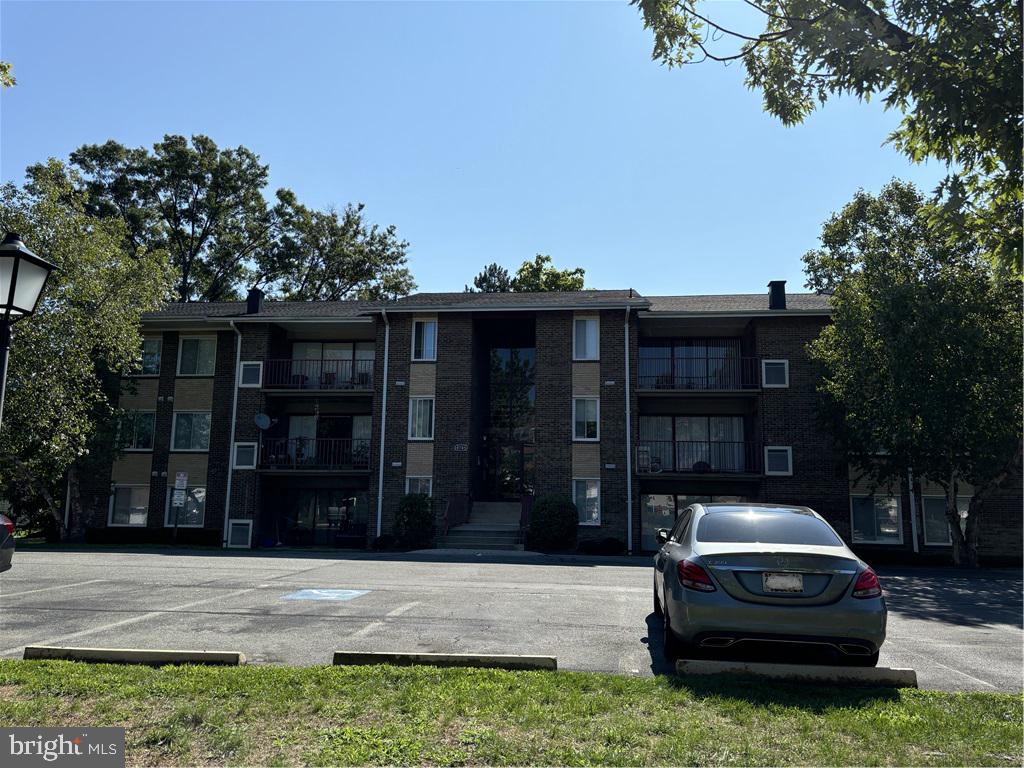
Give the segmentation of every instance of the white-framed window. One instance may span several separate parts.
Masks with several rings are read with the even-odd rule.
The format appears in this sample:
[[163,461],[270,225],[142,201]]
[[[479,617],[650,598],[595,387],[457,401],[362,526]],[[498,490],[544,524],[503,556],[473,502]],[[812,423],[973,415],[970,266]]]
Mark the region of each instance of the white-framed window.
[[789,446],[765,446],[764,451],[764,469],[765,475],[772,476],[791,476],[793,473],[792,456],[792,448]]
[[851,495],[851,522],[852,542],[857,543],[890,544],[903,544],[901,506],[898,497],[887,495]]
[[157,376],[160,372],[162,344],[162,339],[159,337],[144,337],[142,344],[141,369],[138,375],[143,376]]
[[259,388],[262,384],[262,375],[263,365],[262,361],[249,361],[240,363],[239,372],[238,387],[243,388]]
[[148,485],[116,485],[112,492],[109,503],[108,526],[113,527],[143,527],[148,523],[149,495],[150,490]]
[[600,402],[599,398],[589,397],[573,397],[573,441],[599,441],[599,420]]
[[761,362],[762,370],[762,388],[787,388],[789,385],[789,361],[786,359],[766,359]]
[[210,430],[210,412],[175,412],[172,424],[171,451],[191,451],[200,452],[209,450]]
[[121,445],[123,451],[149,451],[153,450],[155,422],[155,411],[133,411],[125,414],[121,424]]
[[187,487],[185,491],[184,506],[176,507],[172,505],[174,489],[168,487],[165,510],[165,527],[178,527],[199,528],[203,527],[205,518],[206,487]]
[[[951,546],[952,540],[949,524],[946,515],[946,500],[944,496],[924,496],[921,501],[922,505],[924,536],[924,544],[931,546]],[[958,496],[956,501],[960,517],[961,530],[963,529],[970,502],[970,496]]]
[[210,336],[198,336],[196,337],[181,337],[179,347],[177,376],[213,376],[215,367],[216,347],[216,337]]
[[409,402],[409,426],[408,435],[410,440],[432,440],[434,435],[434,397],[412,397]]
[[234,469],[255,469],[257,462],[257,443],[253,442],[238,442],[234,443],[233,464]]
[[573,478],[573,498],[578,514],[578,524],[584,526],[599,526],[601,522],[600,495],[600,480],[587,478]]
[[417,319],[413,323],[412,361],[432,361],[436,360],[437,325],[437,321],[432,319]]
[[423,494],[428,496],[432,496],[432,477],[424,476],[406,476],[406,486],[405,490],[406,494]]
[[581,317],[574,320],[574,333],[573,360],[599,360],[599,317]]

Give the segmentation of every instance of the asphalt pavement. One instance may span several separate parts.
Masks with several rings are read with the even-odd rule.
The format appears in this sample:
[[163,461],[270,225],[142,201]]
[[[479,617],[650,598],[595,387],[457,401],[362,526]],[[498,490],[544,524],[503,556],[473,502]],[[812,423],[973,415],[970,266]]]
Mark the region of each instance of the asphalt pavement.
[[[604,671],[633,675],[661,674],[670,671],[661,654],[661,623],[652,613],[650,558],[583,558],[467,552],[429,554],[275,553],[271,554],[176,550],[24,550],[16,553],[13,569],[0,576],[0,657],[19,657],[27,644],[186,649],[239,650],[252,662],[301,665],[329,663],[334,650],[554,654],[561,669]],[[1021,691],[1024,661],[1020,572],[906,568],[880,571],[890,610],[888,636],[879,665],[916,668],[922,689]]]

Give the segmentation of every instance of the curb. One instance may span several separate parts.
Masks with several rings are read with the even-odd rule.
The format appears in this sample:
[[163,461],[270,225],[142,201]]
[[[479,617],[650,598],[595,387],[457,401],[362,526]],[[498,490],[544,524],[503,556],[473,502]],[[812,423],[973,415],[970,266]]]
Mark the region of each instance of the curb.
[[736,674],[794,682],[918,688],[916,673],[913,669],[874,667],[853,667],[822,665],[785,664],[730,661],[680,660],[675,663],[677,674],[697,675]]
[[358,652],[336,651],[333,658],[333,665],[369,665],[386,664],[398,666],[422,665],[440,667],[460,667],[491,668],[511,670],[557,670],[557,658],[552,656],[536,656],[489,654],[452,654],[430,653],[378,652]]
[[245,655],[239,652],[218,651],[118,649],[109,648],[34,646],[25,646],[23,658],[29,660],[53,659],[92,662],[100,662],[149,665],[158,666],[169,664],[191,664],[237,666],[245,663]]

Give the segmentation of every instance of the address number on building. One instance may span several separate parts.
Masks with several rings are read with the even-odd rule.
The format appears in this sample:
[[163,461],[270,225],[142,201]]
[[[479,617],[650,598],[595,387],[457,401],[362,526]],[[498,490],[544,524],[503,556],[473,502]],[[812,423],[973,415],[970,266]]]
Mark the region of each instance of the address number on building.
[[468,444],[464,443],[455,443],[453,446],[453,450],[456,452],[468,452]]

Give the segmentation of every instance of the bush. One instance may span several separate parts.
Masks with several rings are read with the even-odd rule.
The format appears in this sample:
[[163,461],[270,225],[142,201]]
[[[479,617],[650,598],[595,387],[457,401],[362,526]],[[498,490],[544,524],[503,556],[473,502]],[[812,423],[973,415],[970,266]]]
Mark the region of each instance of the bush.
[[433,543],[434,535],[434,507],[431,498],[424,494],[406,494],[400,499],[396,522],[396,535],[399,545],[403,547],[414,548],[429,546]]
[[576,540],[578,521],[578,515],[574,502],[567,496],[552,494],[540,497],[536,500],[530,513],[528,532],[528,543],[531,549],[548,550],[568,549],[573,547]]
[[395,548],[397,544],[395,537],[389,534],[384,534],[373,539],[372,548],[376,551],[387,551]]
[[624,553],[626,549],[625,543],[620,539],[613,537],[607,537],[597,540],[591,539],[580,542],[579,549],[582,553],[593,555],[619,555]]

